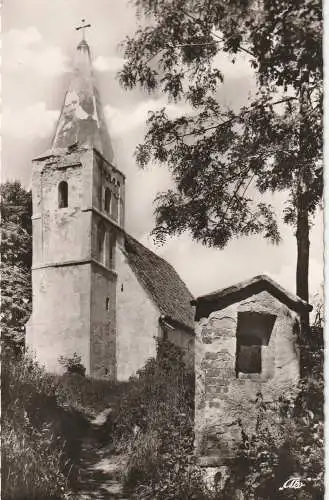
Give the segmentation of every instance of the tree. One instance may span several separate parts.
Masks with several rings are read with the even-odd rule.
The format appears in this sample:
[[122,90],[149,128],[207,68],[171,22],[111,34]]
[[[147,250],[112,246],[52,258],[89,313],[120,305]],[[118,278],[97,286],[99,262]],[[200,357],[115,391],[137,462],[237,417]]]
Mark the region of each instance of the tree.
[[31,283],[32,241],[32,226],[31,222],[32,206],[31,192],[26,191],[19,182],[6,182],[0,186],[0,206],[2,226],[0,247],[1,255],[1,321],[2,339],[5,346],[17,347],[24,342],[24,327],[31,311],[31,300],[32,296]]
[[[171,119],[165,108],[149,115],[144,143],[137,148],[137,162],[143,167],[152,161],[167,165],[171,172],[175,187],[156,197],[156,225],[153,233],[160,243],[168,236],[188,230],[194,239],[207,245],[223,248],[232,237],[260,234],[276,244],[281,240],[274,208],[256,195],[284,190],[288,196],[282,220],[294,227],[297,241],[296,292],[308,302],[309,235],[310,221],[321,201],[323,187],[322,166],[322,13],[320,0],[134,0],[139,16],[145,15],[147,22],[123,42],[126,63],[119,76],[122,86],[128,90],[138,86],[149,92],[164,93],[169,99],[189,106],[190,112]],[[220,54],[228,53],[234,62],[238,53],[245,54],[254,70],[258,92],[238,111],[220,106],[217,96],[225,77],[220,70]]]

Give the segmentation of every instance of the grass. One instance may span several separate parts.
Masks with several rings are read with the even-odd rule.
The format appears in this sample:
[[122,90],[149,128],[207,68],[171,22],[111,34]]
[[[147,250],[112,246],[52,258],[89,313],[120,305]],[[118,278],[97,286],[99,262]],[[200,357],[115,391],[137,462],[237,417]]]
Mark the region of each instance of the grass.
[[112,401],[112,409],[102,430],[102,439],[104,444],[110,445],[111,452],[128,455],[128,465],[123,479],[126,498],[150,500],[190,499],[209,500],[202,479],[200,469],[189,464],[189,460],[193,452],[194,376],[185,370],[182,351],[168,341],[158,340],[157,360],[150,359],[139,373],[124,386],[118,387],[118,397]]
[[20,499],[62,498],[67,486],[67,482],[65,450],[66,445],[65,438],[58,433],[57,425],[54,419],[57,409],[55,394],[51,379],[38,366],[28,359],[21,360],[12,357],[7,354],[2,361],[2,496],[5,500]]
[[28,357],[19,357],[4,353],[2,361],[2,496],[3,500],[65,499],[76,488],[81,450],[81,439],[88,434],[90,417],[105,407],[109,401],[113,383],[91,380],[79,375],[50,376],[38,364]]

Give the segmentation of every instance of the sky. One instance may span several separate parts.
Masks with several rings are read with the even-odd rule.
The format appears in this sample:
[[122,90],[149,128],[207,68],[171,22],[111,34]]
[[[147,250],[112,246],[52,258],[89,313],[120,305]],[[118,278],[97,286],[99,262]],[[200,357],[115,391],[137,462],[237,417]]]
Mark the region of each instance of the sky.
[[[134,156],[135,147],[142,142],[146,128],[145,123],[148,111],[158,109],[167,104],[164,96],[144,94],[141,90],[123,91],[115,77],[124,62],[120,44],[126,36],[134,33],[138,25],[133,7],[125,0],[10,0],[2,5],[2,158],[1,181],[19,179],[26,188],[31,188],[31,160],[49,148],[70,75],[71,61],[81,36],[75,29],[84,17],[92,26],[87,33],[87,40],[91,48],[101,96],[113,145],[116,166],[126,174],[126,229],[140,241],[170,262],[176,269],[195,297],[261,274],[267,274],[288,290],[295,292],[296,243],[292,227],[280,225],[282,242],[276,247],[258,236],[234,240],[223,250],[205,247],[193,241],[188,234],[169,239],[163,247],[155,246],[149,234],[154,226],[153,201],[157,193],[170,186],[171,180],[167,168],[154,165],[144,170],[138,169]],[[239,108],[254,91],[253,74],[247,59],[240,57],[234,65],[222,54],[217,62],[225,77],[224,84],[218,90],[219,102]],[[311,233],[310,264],[310,296],[320,291],[323,275],[323,215],[320,211],[315,220]],[[273,197],[272,202],[281,214],[285,197],[283,193]],[[184,106],[171,104],[170,113],[174,116],[184,112]]]

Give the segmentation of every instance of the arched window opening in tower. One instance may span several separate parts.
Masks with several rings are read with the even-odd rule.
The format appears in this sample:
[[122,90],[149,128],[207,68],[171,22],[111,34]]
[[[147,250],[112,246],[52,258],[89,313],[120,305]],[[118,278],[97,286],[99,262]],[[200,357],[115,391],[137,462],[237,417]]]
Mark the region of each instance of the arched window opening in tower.
[[111,214],[112,218],[116,221],[118,220],[118,199],[116,195],[114,195],[112,200],[111,207]]
[[97,229],[97,256],[99,261],[104,264],[105,256],[105,232],[104,223],[100,222]]
[[110,213],[111,205],[111,192],[109,188],[106,188],[105,192],[104,207],[105,211],[108,213]]
[[102,209],[103,197],[103,187],[101,181],[100,184],[98,187],[98,206],[101,210]]
[[61,181],[58,186],[58,207],[60,208],[64,208],[68,207],[68,185],[66,181]]
[[110,268],[114,268],[114,254],[115,242],[112,237],[111,239],[110,237],[109,244],[109,266]]
[[109,311],[110,301],[109,297],[107,297],[106,300],[106,310]]

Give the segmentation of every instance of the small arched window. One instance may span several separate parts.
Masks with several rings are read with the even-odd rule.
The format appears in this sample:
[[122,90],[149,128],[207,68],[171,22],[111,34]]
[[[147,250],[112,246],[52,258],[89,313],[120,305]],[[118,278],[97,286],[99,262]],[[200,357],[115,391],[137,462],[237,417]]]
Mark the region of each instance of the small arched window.
[[112,217],[116,222],[118,219],[118,199],[116,195],[113,196],[111,211],[111,215]]
[[58,190],[58,206],[59,208],[63,208],[68,207],[68,184],[66,181],[62,181],[59,183]]
[[108,296],[106,299],[105,305],[106,309],[106,311],[109,311],[110,307],[110,300]]
[[106,212],[108,213],[110,212],[111,204],[111,192],[109,188],[106,188],[105,190],[105,194],[104,207]]
[[109,241],[109,267],[112,268],[114,267],[114,256],[115,244],[115,240],[112,238],[110,238]]
[[105,230],[104,225],[102,222],[98,225],[97,230],[97,252],[98,260],[102,263],[104,263],[105,251]]

